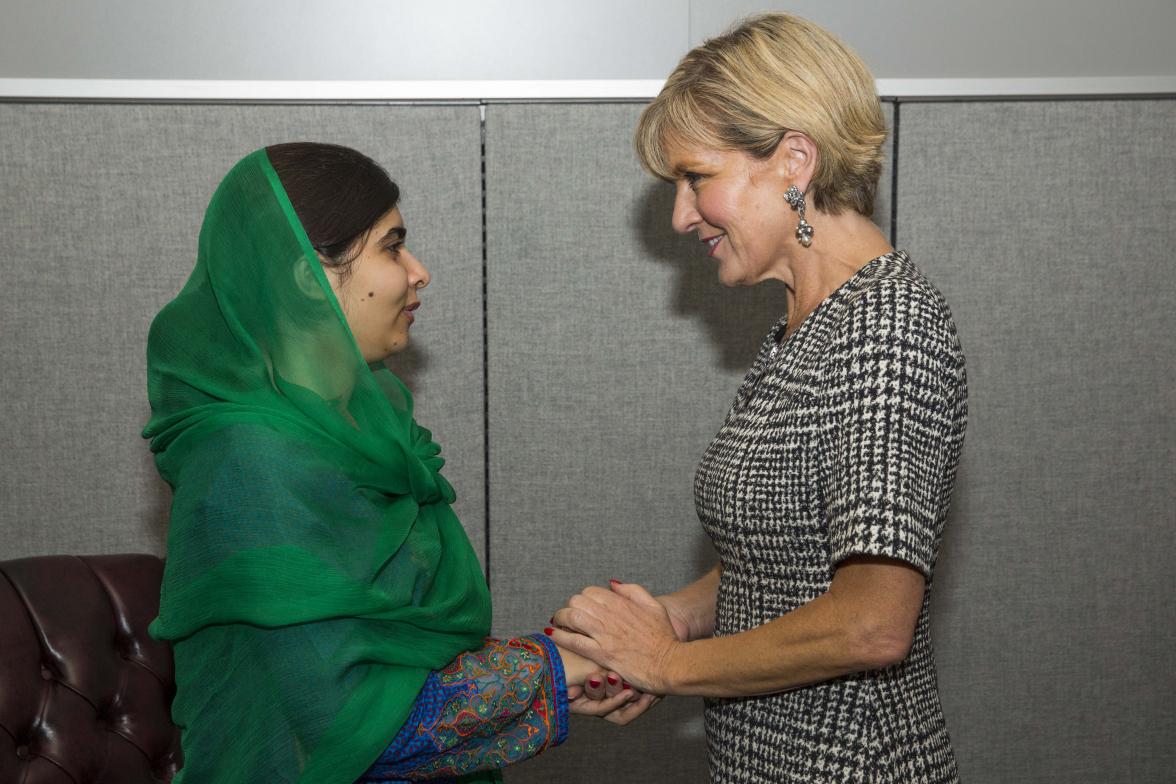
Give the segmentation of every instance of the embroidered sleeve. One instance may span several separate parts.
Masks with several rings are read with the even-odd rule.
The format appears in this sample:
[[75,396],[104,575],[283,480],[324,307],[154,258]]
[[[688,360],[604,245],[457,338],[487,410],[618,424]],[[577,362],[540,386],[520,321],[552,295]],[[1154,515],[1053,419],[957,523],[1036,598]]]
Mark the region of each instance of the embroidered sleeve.
[[562,661],[552,642],[542,634],[505,640],[490,640],[480,649],[462,654],[443,670],[431,673],[402,729],[360,782],[385,782],[453,779],[476,771],[496,770],[529,758],[565,741],[568,728],[568,706]]

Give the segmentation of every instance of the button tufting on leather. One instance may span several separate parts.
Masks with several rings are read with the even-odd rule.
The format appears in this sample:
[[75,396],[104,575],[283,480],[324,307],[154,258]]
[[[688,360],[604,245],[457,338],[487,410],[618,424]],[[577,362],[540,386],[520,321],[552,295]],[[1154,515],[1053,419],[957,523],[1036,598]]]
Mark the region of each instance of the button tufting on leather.
[[[108,760],[104,781],[170,781],[182,763],[177,730],[170,720],[169,708],[175,689],[170,646],[151,640],[145,630],[158,611],[157,601],[162,564],[158,557],[136,556],[58,556],[0,561],[0,583],[16,587],[16,598],[0,605],[0,659],[15,666],[0,669],[0,784],[22,779],[24,768],[32,775],[37,765],[52,760],[45,770],[72,771],[63,781],[85,782],[97,761]],[[112,733],[119,733],[144,752],[116,755],[111,751]],[[15,779],[5,773],[15,770]]]

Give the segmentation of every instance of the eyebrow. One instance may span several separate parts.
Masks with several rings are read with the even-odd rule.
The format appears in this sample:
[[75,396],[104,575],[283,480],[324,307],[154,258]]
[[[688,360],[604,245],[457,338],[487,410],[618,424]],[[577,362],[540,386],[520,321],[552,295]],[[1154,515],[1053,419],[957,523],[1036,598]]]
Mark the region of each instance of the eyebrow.
[[406,238],[407,230],[404,226],[397,226],[392,228],[381,238],[380,243],[384,243],[393,240],[402,241]]

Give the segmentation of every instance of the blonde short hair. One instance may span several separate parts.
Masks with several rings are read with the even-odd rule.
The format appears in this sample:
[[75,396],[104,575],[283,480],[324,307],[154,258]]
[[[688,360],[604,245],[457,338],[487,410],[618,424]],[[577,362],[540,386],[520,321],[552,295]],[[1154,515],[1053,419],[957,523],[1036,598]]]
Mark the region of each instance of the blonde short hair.
[[671,181],[681,175],[670,168],[666,156],[667,144],[685,144],[744,152],[760,160],[771,156],[786,131],[801,131],[813,141],[818,151],[816,169],[806,193],[810,204],[833,215],[848,207],[864,215],[872,215],[886,130],[873,76],[858,56],[830,33],[808,21],[785,13],[753,16],[721,36],[709,40],[687,53],[668,78],[661,92],[643,112],[636,131],[635,146],[643,166],[654,175]]

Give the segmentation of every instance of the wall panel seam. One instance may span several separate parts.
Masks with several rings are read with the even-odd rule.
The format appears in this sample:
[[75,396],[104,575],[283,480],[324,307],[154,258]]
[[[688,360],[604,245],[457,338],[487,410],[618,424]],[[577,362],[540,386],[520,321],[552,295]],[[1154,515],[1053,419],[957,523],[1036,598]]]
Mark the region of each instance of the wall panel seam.
[[487,586],[491,585],[491,498],[490,475],[491,468],[490,428],[489,351],[488,339],[489,323],[488,292],[488,233],[487,168],[486,161],[487,141],[486,104],[481,102],[479,111],[480,135],[481,238],[482,296],[482,349],[483,415],[484,475],[483,479],[484,505],[484,567]]
[[891,161],[890,206],[891,211],[890,220],[890,245],[897,248],[898,185],[899,179],[899,144],[900,122],[900,102],[894,101],[892,115]]

